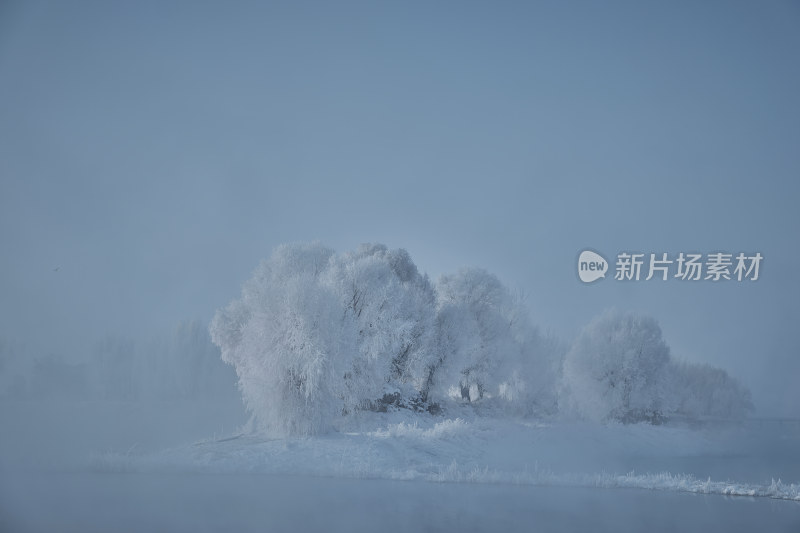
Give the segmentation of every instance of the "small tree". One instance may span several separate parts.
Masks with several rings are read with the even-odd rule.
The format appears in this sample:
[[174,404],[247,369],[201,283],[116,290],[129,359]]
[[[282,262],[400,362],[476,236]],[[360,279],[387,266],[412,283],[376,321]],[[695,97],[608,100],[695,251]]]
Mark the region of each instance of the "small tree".
[[532,324],[522,298],[515,298],[495,276],[481,269],[463,269],[456,274],[442,276],[437,284],[437,327],[439,343],[439,353],[437,382],[440,394],[453,391],[464,400],[470,402],[491,398],[504,402],[504,406],[522,414],[538,411],[552,412],[555,408],[555,390],[553,386],[560,364],[555,362],[558,352],[550,341],[543,338]]
[[670,359],[668,347],[662,339],[660,327],[653,318],[607,311],[595,319],[584,328],[565,357],[563,374],[567,405],[582,416],[600,421],[611,420],[630,422],[643,420],[658,421],[663,416],[664,382],[664,370]]
[[441,383],[450,389],[455,385],[464,400],[473,402],[497,392],[502,363],[516,348],[512,332],[513,320],[512,316],[513,306],[509,292],[495,276],[482,269],[463,269],[456,274],[442,276],[437,283],[439,330],[444,369]]
[[750,391],[724,370],[705,364],[695,364],[683,362],[675,362],[670,365],[668,374],[670,395],[670,410],[676,414],[694,419],[705,417],[732,419],[743,418],[754,409]]

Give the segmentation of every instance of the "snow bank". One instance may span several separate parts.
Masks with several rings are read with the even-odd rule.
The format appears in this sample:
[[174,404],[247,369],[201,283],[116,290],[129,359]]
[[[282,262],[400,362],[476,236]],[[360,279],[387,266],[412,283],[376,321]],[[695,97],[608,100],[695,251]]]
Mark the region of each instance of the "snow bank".
[[435,475],[421,477],[430,481],[440,482],[507,483],[546,486],[562,486],[608,488],[630,488],[732,496],[765,497],[775,499],[800,501],[800,484],[786,484],[779,480],[773,480],[768,484],[741,483],[726,481],[698,480],[693,475],[664,472],[653,474],[636,474],[632,472],[623,475],[606,473],[560,475],[545,471],[527,471],[516,473],[502,472],[488,469],[462,468],[454,460],[448,467]]
[[[795,464],[798,434],[775,435],[773,440],[788,444],[788,455],[777,457],[773,466],[774,480],[760,468],[746,471],[748,458],[739,446],[744,429],[713,433],[676,427],[632,426],[608,426],[586,423],[533,424],[514,420],[458,417],[444,420],[430,415],[413,421],[405,412],[378,414],[363,423],[377,428],[372,431],[328,434],[316,437],[270,438],[262,434],[240,434],[218,439],[211,439],[153,454],[137,454],[136,449],[115,454],[106,452],[97,456],[91,467],[101,471],[245,473],[305,475],[326,477],[413,480],[443,483],[484,483],[607,488],[627,488],[735,496],[763,497],[800,502],[800,484],[781,481],[796,474]],[[713,478],[702,474],[708,461],[722,464]],[[754,454],[757,459],[763,456],[764,447]]]

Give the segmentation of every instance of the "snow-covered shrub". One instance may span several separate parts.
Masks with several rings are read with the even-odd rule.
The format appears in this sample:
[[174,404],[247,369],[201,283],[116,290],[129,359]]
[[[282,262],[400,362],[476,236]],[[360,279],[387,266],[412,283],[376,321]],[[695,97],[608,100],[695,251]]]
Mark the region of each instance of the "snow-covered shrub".
[[601,421],[613,420],[627,422],[643,420],[657,421],[663,416],[664,384],[664,372],[670,360],[669,348],[662,339],[660,327],[654,319],[633,314],[623,314],[612,310],[604,313],[586,325],[565,356],[563,374],[566,406],[586,418]]

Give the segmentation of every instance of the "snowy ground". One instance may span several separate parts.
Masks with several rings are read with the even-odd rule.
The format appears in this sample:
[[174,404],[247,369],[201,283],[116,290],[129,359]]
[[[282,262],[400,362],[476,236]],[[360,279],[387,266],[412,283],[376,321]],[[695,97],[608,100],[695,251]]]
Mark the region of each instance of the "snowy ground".
[[[631,425],[603,426],[578,422],[515,420],[453,407],[440,417],[406,412],[364,414],[346,431],[310,438],[274,439],[240,432],[236,427],[246,421],[238,406],[106,405],[94,410],[91,406],[2,404],[0,530],[49,531],[56,522],[81,531],[101,530],[130,513],[129,529],[212,530],[226,520],[240,530],[257,530],[266,523],[274,530],[289,531],[293,519],[305,525],[301,530],[374,530],[377,523],[410,525],[417,529],[496,530],[492,523],[505,524],[506,530],[524,530],[536,520],[548,520],[552,528],[585,531],[587,525],[603,524],[595,530],[689,530],[706,523],[704,530],[741,530],[748,521],[774,531],[800,531],[800,423],[789,421],[750,421],[742,425],[706,424],[700,427]],[[355,519],[344,512],[367,503],[373,511]],[[315,513],[304,512],[313,500]],[[150,519],[139,516],[147,508]]]
[[792,423],[704,428],[628,425],[605,426],[582,423],[553,422],[549,423],[476,416],[466,409],[456,418],[413,415],[406,412],[365,416],[358,425],[375,429],[330,434],[312,438],[271,439],[260,435],[234,434],[148,454],[106,452],[95,456],[91,466],[100,471],[236,473],[252,473],[445,482],[504,483],[528,485],[639,488],[737,496],[757,496],[800,501],[800,425]]

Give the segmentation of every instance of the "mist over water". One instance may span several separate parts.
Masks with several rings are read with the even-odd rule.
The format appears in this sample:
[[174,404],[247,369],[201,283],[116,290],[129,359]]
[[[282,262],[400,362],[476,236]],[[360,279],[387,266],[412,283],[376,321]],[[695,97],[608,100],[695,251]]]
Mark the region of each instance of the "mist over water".
[[[434,484],[378,480],[316,479],[312,484],[305,478],[253,476],[178,476],[165,474],[156,476],[75,474],[43,478],[37,475],[21,481],[18,492],[0,495],[25,509],[34,495],[46,510],[26,513],[32,520],[24,522],[0,518],[0,526],[44,531],[62,524],[64,519],[85,531],[113,530],[122,532],[161,528],[173,531],[216,531],[233,528],[237,531],[403,531],[426,528],[444,531],[529,531],[531,527],[569,531],[729,531],[767,528],[773,531],[792,531],[800,522],[797,511],[770,501],[624,490],[599,491],[590,489],[494,485]],[[161,497],[165,492],[175,496],[166,500]],[[74,491],[68,499],[63,496],[66,490]],[[309,512],[308,503],[313,501],[313,512]],[[175,507],[184,510],[178,516]]]

